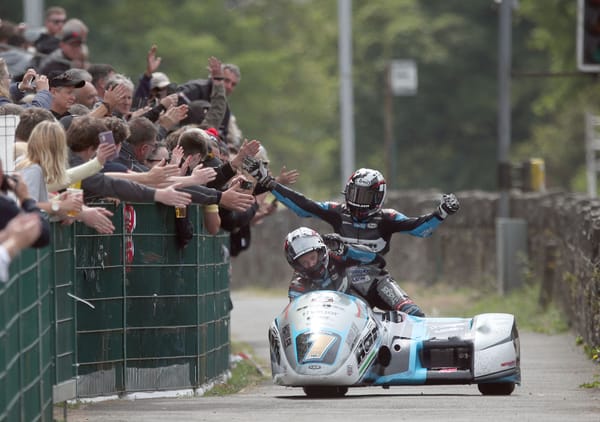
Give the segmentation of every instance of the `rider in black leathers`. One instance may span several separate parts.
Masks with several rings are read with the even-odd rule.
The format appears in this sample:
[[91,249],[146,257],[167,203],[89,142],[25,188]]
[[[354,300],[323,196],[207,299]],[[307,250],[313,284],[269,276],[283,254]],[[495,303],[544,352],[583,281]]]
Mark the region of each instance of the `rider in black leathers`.
[[[420,237],[429,237],[448,215],[457,212],[460,204],[454,194],[443,195],[439,206],[431,213],[416,217],[408,217],[393,209],[382,209],[386,194],[386,183],[380,171],[362,168],[354,172],[347,182],[344,192],[346,203],[314,201],[295,191],[278,183],[263,170],[258,162],[248,159],[244,165],[245,169],[258,180],[259,184],[269,189],[277,199],[301,217],[316,217],[330,224],[335,232],[340,235],[344,243],[365,245],[375,252],[385,255],[389,250],[392,233],[403,232]],[[416,304],[412,303],[412,308],[404,311],[413,315],[424,316],[424,314]],[[382,299],[388,303],[405,302],[392,296]]]

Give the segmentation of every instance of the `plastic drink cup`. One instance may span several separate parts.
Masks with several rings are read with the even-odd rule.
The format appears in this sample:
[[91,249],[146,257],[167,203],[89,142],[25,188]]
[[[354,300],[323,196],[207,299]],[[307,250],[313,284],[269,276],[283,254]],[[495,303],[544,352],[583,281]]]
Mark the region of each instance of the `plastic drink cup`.
[[[68,189],[67,187],[67,193],[71,195],[78,196],[82,201],[83,199],[83,190],[80,188],[69,187]],[[75,211],[70,211],[66,214],[71,217],[75,216],[79,213]]]

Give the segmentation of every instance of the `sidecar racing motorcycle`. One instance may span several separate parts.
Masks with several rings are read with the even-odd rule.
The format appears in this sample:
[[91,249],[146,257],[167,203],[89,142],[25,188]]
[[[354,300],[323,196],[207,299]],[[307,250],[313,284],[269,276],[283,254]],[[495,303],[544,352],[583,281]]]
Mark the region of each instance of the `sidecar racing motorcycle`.
[[350,387],[419,385],[476,384],[483,395],[510,395],[521,380],[519,337],[514,315],[502,313],[487,313],[468,318],[420,318],[397,311],[382,312],[371,309],[361,298],[337,291],[311,291],[291,301],[273,321],[269,330],[270,353],[273,382],[281,386],[302,387],[308,397],[340,397],[345,395]]

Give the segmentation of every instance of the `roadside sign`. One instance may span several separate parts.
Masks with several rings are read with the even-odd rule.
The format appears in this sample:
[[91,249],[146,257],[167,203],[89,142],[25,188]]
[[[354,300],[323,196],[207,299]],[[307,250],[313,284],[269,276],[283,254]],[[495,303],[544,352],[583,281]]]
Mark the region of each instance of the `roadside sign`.
[[417,66],[415,60],[392,60],[390,63],[390,72],[389,79],[391,92],[396,96],[407,96],[416,95],[418,83],[417,72]]

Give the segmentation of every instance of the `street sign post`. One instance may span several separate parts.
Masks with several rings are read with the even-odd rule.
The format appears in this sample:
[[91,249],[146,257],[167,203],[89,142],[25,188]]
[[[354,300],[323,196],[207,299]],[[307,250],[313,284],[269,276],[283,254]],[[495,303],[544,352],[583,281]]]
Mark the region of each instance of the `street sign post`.
[[386,71],[386,83],[384,95],[384,146],[386,157],[386,163],[385,176],[387,179],[388,186],[392,187],[396,180],[395,145],[393,130],[393,96],[416,96],[418,83],[417,72],[417,66],[415,60],[391,60],[388,65]]

